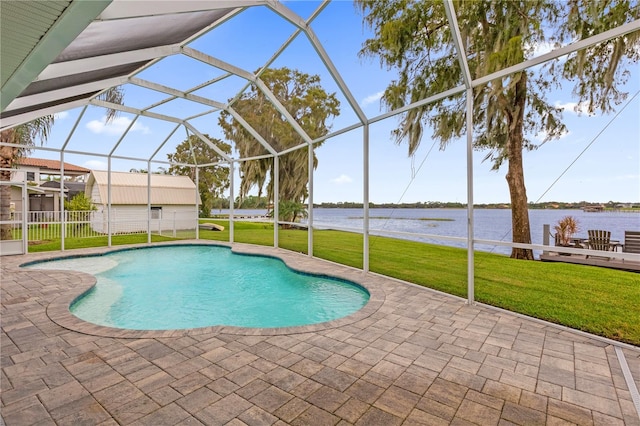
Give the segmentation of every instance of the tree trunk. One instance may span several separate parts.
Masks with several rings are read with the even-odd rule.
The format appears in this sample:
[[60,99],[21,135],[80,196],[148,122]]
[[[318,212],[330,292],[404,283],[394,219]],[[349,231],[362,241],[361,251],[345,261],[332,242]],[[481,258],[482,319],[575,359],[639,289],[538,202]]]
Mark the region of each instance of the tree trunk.
[[[508,170],[506,177],[510,193],[512,217],[512,226],[513,242],[531,244],[531,235],[528,208],[528,203],[525,185],[523,165],[523,120],[526,101],[526,91],[527,75],[523,72],[515,86],[515,91],[512,121],[509,128],[508,147]],[[530,260],[534,259],[532,249],[512,248],[511,258]]]

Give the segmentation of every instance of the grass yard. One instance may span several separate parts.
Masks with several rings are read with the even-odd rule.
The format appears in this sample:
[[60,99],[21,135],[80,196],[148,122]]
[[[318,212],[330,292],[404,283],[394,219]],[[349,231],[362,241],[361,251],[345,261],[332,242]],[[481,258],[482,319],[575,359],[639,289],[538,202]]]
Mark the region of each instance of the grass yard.
[[[475,297],[477,301],[635,345],[640,344],[640,274],[603,268],[554,262],[524,261],[511,259],[505,256],[482,252],[475,252]],[[382,237],[371,236],[369,269],[374,272],[467,298],[467,251],[462,249]],[[328,230],[316,230],[313,234],[313,253],[316,257],[362,269],[363,238],[360,234]],[[236,222],[234,226],[234,242],[273,246],[274,232],[272,224],[266,223]],[[278,233],[279,247],[307,254],[307,230],[281,229]],[[65,249],[107,246],[107,236],[65,240]],[[229,222],[225,220],[205,220],[224,226],[224,231],[199,230],[200,239],[229,241]],[[112,236],[112,245],[143,243],[147,241],[147,234]],[[28,247],[30,252],[55,250],[60,248],[60,241],[53,241]],[[178,240],[152,234],[152,242]],[[194,238],[193,232],[188,232],[178,238]]]
[[[74,249],[96,247],[103,247],[108,245],[108,236],[98,236],[100,237],[77,238],[65,238],[65,250]],[[147,233],[143,234],[119,235],[112,235],[112,245],[140,244],[147,242],[148,238]],[[38,252],[52,251],[61,249],[61,240],[52,240],[50,241],[44,241],[37,244],[29,245],[28,251],[31,253]],[[152,242],[175,241],[178,239],[159,235],[152,234]],[[187,238],[194,238],[192,236]]]
[[[484,252],[475,252],[475,297],[477,301],[631,344],[640,346],[640,274],[604,268],[555,262],[524,261]],[[370,271],[467,298],[467,250],[383,237],[370,236]],[[317,257],[362,269],[363,236],[359,234],[327,230],[316,230],[313,234],[313,254]],[[234,241],[273,246],[273,228],[270,224],[234,223]],[[279,247],[307,254],[307,230],[279,230]],[[225,226],[225,231],[200,231],[200,238],[224,241],[229,240],[228,221],[216,220],[212,222]]]

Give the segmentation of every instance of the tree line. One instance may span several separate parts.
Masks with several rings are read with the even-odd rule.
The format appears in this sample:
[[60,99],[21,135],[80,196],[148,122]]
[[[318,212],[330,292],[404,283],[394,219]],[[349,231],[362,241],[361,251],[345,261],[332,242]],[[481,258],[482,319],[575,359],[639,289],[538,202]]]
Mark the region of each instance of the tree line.
[[[550,202],[528,203],[528,209],[554,209],[558,210],[571,209],[581,209],[587,206],[603,206],[607,209],[616,209],[620,208],[640,210],[640,205],[634,205],[631,203],[611,201],[606,203],[581,201],[579,202],[560,202],[552,201]],[[414,208],[418,209],[437,208],[454,208],[458,209],[467,207],[467,203],[452,202],[427,201],[429,202],[401,203],[369,203],[369,208]],[[322,202],[313,205],[317,208],[363,208],[364,204],[356,202]],[[474,208],[487,209],[511,209],[510,203],[485,203],[483,204],[474,204]]]

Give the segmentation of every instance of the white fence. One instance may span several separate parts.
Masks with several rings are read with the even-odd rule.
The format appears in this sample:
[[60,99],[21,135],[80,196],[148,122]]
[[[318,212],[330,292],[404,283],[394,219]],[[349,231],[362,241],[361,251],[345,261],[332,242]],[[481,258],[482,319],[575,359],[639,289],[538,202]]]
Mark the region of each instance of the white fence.
[[[151,210],[150,215],[146,209],[116,208],[112,208],[109,216],[106,210],[93,211],[89,220],[92,230],[106,235],[109,231],[113,234],[122,234],[147,233],[149,228],[152,233],[172,236],[176,236],[177,232],[181,230],[194,230],[197,225],[196,213],[195,209],[177,209]],[[110,216],[110,225],[108,220]]]
[[[182,211],[167,211],[160,217],[149,220],[146,212],[119,211],[112,208],[110,224],[109,222],[107,212],[95,211],[64,211],[64,228],[61,212],[48,211],[42,212],[27,212],[28,241],[32,242],[41,241],[50,241],[62,238],[62,230],[65,229],[65,239],[72,238],[77,239],[109,235],[109,231],[114,235],[119,235],[147,233],[149,225],[151,233],[175,237],[179,236],[180,231],[195,231],[197,224],[196,212]],[[21,227],[20,223],[14,223],[12,231],[13,237],[18,239],[21,234]],[[22,222],[22,212],[14,212],[11,219],[17,222]]]

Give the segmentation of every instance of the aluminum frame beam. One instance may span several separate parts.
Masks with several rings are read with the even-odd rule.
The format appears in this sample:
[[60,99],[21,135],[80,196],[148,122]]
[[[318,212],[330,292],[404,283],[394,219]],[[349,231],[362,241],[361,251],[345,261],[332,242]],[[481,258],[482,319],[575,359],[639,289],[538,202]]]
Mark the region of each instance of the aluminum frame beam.
[[60,89],[35,94],[14,99],[8,106],[5,112],[47,103],[56,101],[62,99],[71,98],[76,96],[87,95],[87,101],[95,92],[103,90],[106,87],[111,87],[118,86],[127,82],[127,76],[122,76],[103,80],[97,81]]
[[211,107],[222,109],[226,106],[224,104],[211,99],[185,92],[166,86],[136,77],[132,77],[127,80],[131,84],[148,89],[167,94],[180,98],[205,105]]
[[[217,77],[195,86],[183,92],[189,94],[213,84],[226,78],[232,75],[230,72],[225,74]],[[142,109],[145,110],[149,110],[179,98],[173,95],[166,98],[148,106]],[[212,112],[220,111],[222,108],[214,108],[214,109],[185,118],[185,120],[190,120]]]
[[181,125],[182,124],[177,124],[173,129],[166,137],[163,142],[159,145],[149,158],[149,161],[152,161],[154,158],[178,129]]
[[129,51],[62,62],[52,63],[43,70],[34,81],[40,81],[64,76],[70,74],[78,74],[102,69],[106,66],[111,67],[148,60],[167,57],[180,52],[180,45],[167,45],[163,46]]
[[558,58],[594,45],[632,32],[640,30],[640,19],[618,27],[579,41],[551,51],[547,53],[485,76],[479,78],[472,81],[472,87],[476,87],[487,83],[492,80],[504,77],[511,74],[516,73],[551,60]]
[[466,174],[467,186],[467,303],[470,304],[474,303],[475,297],[475,273],[474,250],[474,218],[473,185],[473,98],[472,76],[470,72],[454,6],[452,0],[445,0],[444,5],[459,63],[462,71],[464,84],[466,88],[466,154],[467,170]]
[[280,102],[262,80],[258,78],[255,82],[256,86],[260,89],[274,106],[285,118],[288,123],[293,127],[294,131],[300,135],[307,144],[311,144],[312,140],[308,134],[304,130],[300,125],[291,115],[287,110]]
[[157,119],[170,122],[182,124],[185,121],[178,118],[149,111],[144,111],[137,108],[130,107],[109,102],[98,99],[94,99],[89,102],[89,104],[98,106],[119,111],[126,112],[131,114],[143,116]]
[[213,2],[205,2],[201,0],[182,0],[180,1],[166,1],[154,2],[152,6],[146,2],[136,2],[116,1],[99,15],[96,20],[101,21],[113,20],[149,16],[150,12],[149,7],[153,8],[152,15],[165,15],[181,13],[210,11],[215,10],[254,6],[264,4],[264,0],[217,0]]
[[111,157],[115,152],[128,133],[140,116],[136,115],[132,121],[131,119],[131,121],[125,130],[116,143],[112,148],[107,157]]
[[58,113],[79,107],[86,106],[88,103],[86,99],[79,99],[71,102],[63,103],[49,107],[16,115],[14,116],[3,118],[0,121],[0,129],[10,128],[33,120],[43,116]]
[[[255,84],[263,93],[280,113],[281,113],[298,134],[310,145],[311,139],[308,135],[275,96],[272,91],[268,88],[260,78],[249,72],[233,65],[192,48],[187,47],[183,47],[182,52],[187,56],[237,76]],[[249,124],[243,120],[245,128]],[[245,86],[244,90],[249,86]]]
[[197,136],[224,159],[231,163],[233,160],[229,155],[223,152],[218,146],[213,143],[193,126],[187,122],[183,122],[184,126]]
[[[82,119],[88,107],[88,106],[85,105],[76,120],[65,141],[61,147],[59,151],[64,152],[67,146],[76,130]],[[63,180],[62,178],[61,181]]]
[[445,12],[449,23],[455,49],[456,49],[459,63],[462,71],[463,80],[466,88],[471,88],[472,77],[469,68],[463,43],[461,34],[457,20],[457,16],[455,10],[452,0],[445,0],[444,2]]
[[236,66],[216,58],[205,53],[187,46],[183,46],[180,50],[186,56],[230,73],[247,80],[254,81],[256,77],[251,73]]
[[276,156],[278,154],[275,150],[249,123],[248,124],[240,114],[231,107],[227,107],[226,109],[252,136],[272,155]]
[[363,125],[367,122],[367,118],[357,102],[335,66],[311,27],[295,13],[279,2],[275,0],[268,0],[268,7],[283,18],[302,30],[329,72],[352,108],[360,120]]

